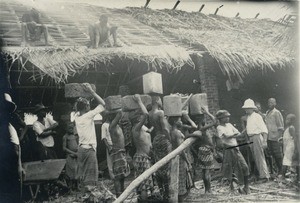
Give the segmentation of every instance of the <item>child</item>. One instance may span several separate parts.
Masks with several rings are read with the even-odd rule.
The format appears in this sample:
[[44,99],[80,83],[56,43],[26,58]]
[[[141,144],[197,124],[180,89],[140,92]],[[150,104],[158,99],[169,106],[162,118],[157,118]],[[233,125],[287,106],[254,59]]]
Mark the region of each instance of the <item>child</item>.
[[[178,200],[179,202],[183,202],[184,198],[188,195],[190,189],[193,185],[191,174],[192,167],[189,159],[188,158],[186,151],[185,151],[180,155],[179,162],[179,172],[178,177],[179,175],[178,190]],[[171,140],[173,148],[173,150],[179,146],[184,140],[185,137],[179,129],[181,128],[182,124],[181,117],[179,116],[171,116],[173,117],[169,117],[169,122],[172,127],[171,130]]]
[[294,143],[295,135],[295,124],[296,116],[293,114],[288,114],[286,118],[285,122],[287,126],[284,132],[283,137],[278,139],[278,141],[283,140],[283,151],[284,155],[283,162],[283,168],[282,175],[284,178],[288,168],[289,166],[290,168],[293,164],[293,156],[295,152],[295,141]]
[[211,178],[210,171],[213,167],[213,154],[214,150],[213,141],[212,137],[213,138],[212,134],[208,132],[208,130],[216,125],[216,121],[214,116],[213,115],[209,113],[207,108],[202,108],[202,111],[207,115],[208,115],[213,122],[210,124],[205,124],[204,116],[203,114],[198,116],[197,120],[199,124],[198,125],[198,130],[193,133],[190,135],[186,136],[186,138],[192,137],[196,137],[199,138],[196,142],[195,144],[199,147],[198,152],[198,158],[199,166],[202,170],[202,176],[205,188],[205,193],[211,193]]
[[[132,129],[133,141],[136,148],[136,152],[133,158],[133,163],[135,171],[135,176],[136,178],[140,175],[145,171],[151,167],[150,157],[150,153],[152,146],[150,133],[148,132],[148,128],[143,125],[147,122],[148,113],[146,108],[141,100],[140,95],[134,95],[134,99],[139,105],[140,109],[134,112],[130,114],[130,118],[132,122],[133,127]],[[149,198],[148,194],[151,194],[153,190],[153,181],[151,176],[145,180],[137,189],[137,193],[139,194],[139,199],[143,202]]]
[[249,194],[250,192],[248,181],[249,171],[248,166],[243,156],[239,150],[238,145],[236,137],[243,135],[229,122],[230,113],[226,110],[220,110],[215,114],[220,123],[217,127],[218,135],[222,140],[224,149],[224,156],[222,168],[223,174],[230,182],[230,187],[233,192],[234,189],[232,175],[235,169],[243,175],[244,179],[244,188],[240,189],[239,188],[239,192],[243,194]]
[[108,115],[105,114],[108,113],[104,111],[102,114],[103,120],[104,122],[101,127],[101,136],[104,143],[106,147],[107,166],[108,168],[109,175],[112,180],[114,179],[113,171],[112,166],[112,159],[110,154],[112,149],[112,142],[111,137],[109,131],[109,124],[112,120],[111,119]]
[[78,140],[78,136],[77,136],[73,133],[74,125],[71,123],[70,122],[67,126],[67,132],[63,137],[63,150],[67,153],[66,162],[66,173],[69,178],[70,182],[71,190],[76,189],[77,185],[76,177],[77,167],[77,160]]
[[125,145],[125,141],[123,133],[121,127],[119,126],[119,122],[122,116],[122,110],[118,110],[114,112],[111,112],[113,118],[114,118],[109,125],[109,133],[110,133],[113,145],[111,152],[111,155],[113,162],[114,184],[117,198],[124,190],[124,183],[125,177],[127,177],[130,173],[130,169],[126,159]]

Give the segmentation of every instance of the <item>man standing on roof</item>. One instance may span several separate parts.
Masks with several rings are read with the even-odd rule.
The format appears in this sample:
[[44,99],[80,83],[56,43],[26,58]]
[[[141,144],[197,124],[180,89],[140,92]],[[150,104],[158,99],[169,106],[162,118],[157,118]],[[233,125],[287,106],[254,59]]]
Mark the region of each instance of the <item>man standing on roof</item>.
[[[108,23],[108,16],[106,15],[101,15],[98,21],[92,25],[89,26],[89,29],[90,43],[88,47],[97,48],[100,46],[101,47],[110,47],[114,46],[118,47],[120,46],[117,42],[117,31],[116,33],[117,27],[115,26],[110,26]],[[111,43],[110,35],[111,36],[112,36],[114,44]]]
[[[283,158],[281,145],[278,141],[279,138],[282,138],[284,130],[284,123],[282,115],[279,110],[276,109],[276,101],[273,97],[268,100],[268,105],[269,109],[266,114],[266,119],[265,117],[267,127],[269,132],[268,135],[268,141],[267,139],[268,149],[270,153],[270,154],[275,160],[277,166],[278,172],[278,174],[281,174],[282,166],[282,162]],[[272,163],[269,164],[272,166]]]
[[40,19],[40,11],[39,13],[36,9],[32,8],[31,10],[24,14],[23,13],[21,26],[22,34],[22,45],[26,45],[29,41],[35,42],[36,41],[40,41],[42,33],[43,34],[44,34],[45,45],[47,46],[48,44],[48,31],[47,27],[43,24],[42,23]]

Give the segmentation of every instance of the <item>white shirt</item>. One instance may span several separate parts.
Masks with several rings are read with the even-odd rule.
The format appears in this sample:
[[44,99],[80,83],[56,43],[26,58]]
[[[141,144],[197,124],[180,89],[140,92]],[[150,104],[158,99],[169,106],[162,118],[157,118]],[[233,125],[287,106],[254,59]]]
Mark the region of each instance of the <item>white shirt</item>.
[[264,121],[263,120],[262,116],[255,112],[252,113],[252,114],[247,117],[247,122],[246,129],[247,133],[249,136],[257,134],[266,133],[268,133],[268,130],[266,126]]
[[20,145],[19,139],[16,131],[14,127],[9,123],[8,129],[9,129],[10,136],[10,140],[13,144],[18,145]]
[[235,134],[239,134],[240,132],[230,123],[226,123],[225,126],[221,125],[218,125],[217,128],[218,135],[222,140],[224,144],[231,146],[236,146],[238,145],[236,139],[237,138],[228,138],[225,136],[231,136]]
[[85,147],[89,145],[95,150],[96,150],[97,144],[95,127],[94,122],[94,118],[95,116],[103,111],[104,111],[104,107],[102,105],[98,105],[95,109],[88,112],[82,115],[76,115],[75,120],[76,127],[78,136],[79,136],[79,145],[84,145],[81,147]]
[[[36,133],[38,135],[42,134],[45,129],[50,127],[52,125],[56,123],[51,117],[45,117],[44,120],[45,125],[44,125],[40,122],[39,121],[35,121],[33,124],[33,129]],[[51,135],[44,138],[41,138],[37,136],[37,141],[40,141],[43,145],[44,146],[49,147],[53,147],[54,145],[54,140],[52,136]]]
[[113,145],[109,131],[109,123],[106,122],[102,124],[101,130],[102,140],[105,139],[106,139],[108,144],[111,145]]

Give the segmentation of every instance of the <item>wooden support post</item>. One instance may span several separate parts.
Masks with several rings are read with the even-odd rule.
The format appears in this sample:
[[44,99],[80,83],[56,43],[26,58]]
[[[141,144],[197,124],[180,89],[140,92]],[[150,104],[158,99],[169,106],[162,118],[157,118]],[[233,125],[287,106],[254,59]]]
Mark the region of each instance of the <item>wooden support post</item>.
[[144,6],[145,10],[147,8],[151,0],[147,0],[145,5]]
[[170,179],[169,189],[170,201],[172,203],[177,203],[178,201],[178,195],[179,177],[179,155],[178,155],[171,161],[170,174],[171,174]]
[[202,5],[199,10],[200,13],[203,9],[205,5],[206,4],[202,4]]
[[130,183],[130,184],[125,190],[118,198],[114,203],[120,203],[124,201],[138,186],[139,185],[150,176],[157,171],[162,167],[168,163],[174,158],[181,153],[187,148],[191,146],[196,140],[198,138],[193,137],[189,137],[191,138],[186,139],[183,143],[170,153],[159,161],[154,164],[154,165],[144,172],[134,180]]
[[174,6],[172,10],[175,10],[178,5],[179,5],[180,1],[181,0],[177,0],[177,1]]
[[219,9],[223,7],[223,5],[221,5],[221,6],[217,8],[214,14],[214,15],[218,15],[217,14],[219,10]]
[[260,14],[261,13],[257,13],[255,17],[254,16],[255,20]]

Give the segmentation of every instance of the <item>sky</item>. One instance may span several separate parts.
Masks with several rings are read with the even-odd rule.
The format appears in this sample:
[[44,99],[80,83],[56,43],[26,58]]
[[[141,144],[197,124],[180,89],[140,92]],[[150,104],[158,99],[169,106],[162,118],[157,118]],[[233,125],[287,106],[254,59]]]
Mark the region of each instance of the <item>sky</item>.
[[[181,0],[181,1],[177,8],[178,10],[182,10],[190,12],[194,12],[198,11],[202,4],[206,4],[201,13],[208,14],[213,14],[218,6],[224,5],[219,10],[218,15],[229,17],[233,17],[239,12],[239,17],[244,18],[254,18],[258,12],[260,13],[258,18],[268,18],[272,20],[276,21],[281,18],[285,15],[294,12],[298,12],[297,6],[298,2],[294,4],[289,3],[280,1],[239,1],[230,1],[196,0]],[[79,2],[83,2],[105,7],[112,8],[139,7],[145,6],[146,0],[51,0],[51,2],[60,1]],[[175,4],[177,0],[151,0],[148,7],[152,9],[171,9]],[[41,3],[45,2],[49,3],[49,0],[19,0],[21,1]]]

